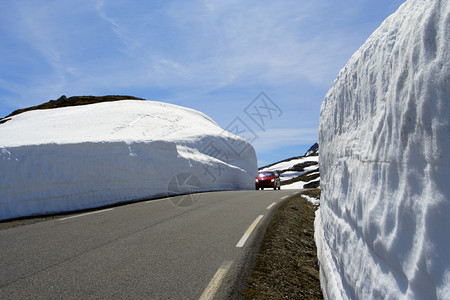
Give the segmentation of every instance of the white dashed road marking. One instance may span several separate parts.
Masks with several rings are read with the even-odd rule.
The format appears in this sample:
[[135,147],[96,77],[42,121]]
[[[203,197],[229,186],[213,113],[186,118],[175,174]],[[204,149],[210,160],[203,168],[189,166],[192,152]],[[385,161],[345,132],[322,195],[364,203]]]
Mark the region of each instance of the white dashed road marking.
[[243,246],[248,238],[249,237],[256,226],[263,217],[263,215],[261,215],[256,218],[256,219],[250,226],[240,240],[236,246],[237,247],[243,247]]
[[95,214],[102,213],[104,212],[113,210],[113,208],[108,208],[110,209],[107,209],[91,212],[83,214],[67,217],[59,219],[59,221],[60,221],[76,218],[90,215]]
[[225,261],[220,267],[211,280],[209,284],[199,299],[200,300],[208,300],[213,299],[213,298],[219,287],[222,281],[230,267],[233,262],[231,261]]
[[275,202],[273,202],[273,203],[269,205],[266,209],[269,210],[277,203]]

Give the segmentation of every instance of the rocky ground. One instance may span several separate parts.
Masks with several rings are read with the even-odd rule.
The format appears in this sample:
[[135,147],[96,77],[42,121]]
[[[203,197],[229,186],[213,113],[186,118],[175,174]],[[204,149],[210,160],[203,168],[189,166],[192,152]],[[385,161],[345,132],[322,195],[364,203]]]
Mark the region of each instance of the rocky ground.
[[[244,299],[323,299],[319,277],[319,269],[314,238],[314,226],[315,212],[318,208],[300,196],[286,202],[278,209],[269,225],[256,260],[255,267],[251,278],[248,283],[248,287],[244,294]],[[304,193],[312,197],[320,198],[320,189],[315,189]]]

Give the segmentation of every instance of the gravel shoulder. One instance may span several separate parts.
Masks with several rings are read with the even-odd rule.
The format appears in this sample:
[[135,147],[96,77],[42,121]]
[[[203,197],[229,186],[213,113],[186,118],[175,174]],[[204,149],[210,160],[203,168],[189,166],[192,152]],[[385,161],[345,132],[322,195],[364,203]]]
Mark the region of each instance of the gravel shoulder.
[[[269,225],[255,262],[253,273],[248,281],[248,288],[243,294],[245,299],[323,299],[320,283],[317,253],[314,237],[314,226],[315,212],[318,208],[300,196],[298,196],[283,203],[276,212]],[[319,198],[321,190],[315,189],[304,193],[309,196]]]

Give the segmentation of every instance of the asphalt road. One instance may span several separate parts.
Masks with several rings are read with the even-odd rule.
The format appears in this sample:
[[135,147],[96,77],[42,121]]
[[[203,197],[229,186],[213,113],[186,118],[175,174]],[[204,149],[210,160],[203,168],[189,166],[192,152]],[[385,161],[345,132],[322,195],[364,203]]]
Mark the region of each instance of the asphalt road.
[[0,230],[0,299],[107,299],[115,298],[168,299],[208,299],[237,298],[243,287],[266,227],[276,207],[282,202],[300,191],[296,190],[211,192],[142,202],[46,220],[38,223]]

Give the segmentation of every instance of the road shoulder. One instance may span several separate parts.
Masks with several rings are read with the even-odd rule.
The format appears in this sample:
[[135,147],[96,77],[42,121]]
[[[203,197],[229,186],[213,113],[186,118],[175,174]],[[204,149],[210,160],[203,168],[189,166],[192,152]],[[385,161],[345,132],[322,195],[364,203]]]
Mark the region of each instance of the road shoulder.
[[[278,208],[270,222],[255,261],[255,265],[244,294],[245,299],[324,299],[320,288],[319,269],[314,234],[314,224],[315,212],[319,207],[311,204],[299,195],[285,202]],[[312,192],[304,192],[307,194]]]

